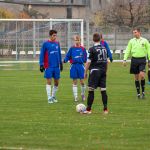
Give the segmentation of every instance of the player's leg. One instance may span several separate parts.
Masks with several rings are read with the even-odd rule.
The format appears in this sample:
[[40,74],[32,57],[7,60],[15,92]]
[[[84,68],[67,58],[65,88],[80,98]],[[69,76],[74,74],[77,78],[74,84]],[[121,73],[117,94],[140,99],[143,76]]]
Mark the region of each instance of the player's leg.
[[58,90],[59,79],[54,79],[54,83],[52,91],[52,94],[53,102],[58,102],[58,100],[56,98],[56,93]]
[[73,79],[73,83],[72,87],[74,99],[75,102],[79,101],[78,100],[78,90],[77,83],[77,79]]
[[90,114],[93,112],[91,110],[93,102],[94,102],[94,88],[90,87],[88,87],[88,91],[87,104],[86,110],[82,113],[85,114]]
[[86,86],[84,82],[84,73],[85,69],[83,64],[79,64],[78,67],[79,65],[78,70],[78,78],[80,79],[81,89],[81,95],[82,101],[85,101],[86,97],[85,99],[85,94]]
[[99,69],[92,69],[90,72],[88,82],[88,92],[87,103],[87,107],[85,112],[83,113],[86,114],[90,114],[91,113],[92,105],[94,101],[94,90],[98,87],[99,79]]
[[138,63],[139,63],[137,59],[136,58],[132,58],[131,60],[130,73],[133,74],[134,74],[135,84],[136,89],[137,93],[138,100],[140,97],[140,87],[139,74],[140,70],[139,72],[139,67]]
[[137,96],[139,100],[140,98],[140,85],[139,78],[139,74],[135,74],[134,76],[135,80],[135,85],[137,93]]
[[101,88],[101,92],[103,105],[104,109],[103,107],[103,110],[106,115],[108,113],[108,109],[107,105],[108,97],[106,92],[106,88]]
[[141,81],[141,83],[142,95],[143,100],[145,97],[145,72],[143,72],[141,71],[139,75],[140,75]]
[[73,81],[72,88],[74,99],[74,101],[78,101],[78,92],[77,81],[78,77],[77,72],[77,68],[76,64],[72,64],[70,68],[70,77]]
[[59,81],[60,77],[60,72],[59,68],[54,68],[53,76],[54,80],[54,86],[53,84],[52,94],[53,102],[58,102],[58,100],[56,98],[56,94],[58,90]]
[[85,94],[86,86],[83,79],[80,79],[81,89],[81,95],[82,101],[85,101],[86,99]]
[[48,99],[48,103],[53,103],[51,93],[51,81],[53,81],[49,78],[45,79],[47,80],[46,89]]
[[139,72],[140,70],[139,76],[141,80],[141,85],[142,93],[141,98],[144,99],[145,97],[145,79],[146,65],[146,59],[141,59],[140,62],[141,60],[139,67]]
[[51,68],[47,68],[46,70],[45,68],[44,77],[45,77],[47,82],[46,85],[46,91],[48,99],[48,103],[53,103],[51,93],[51,86],[52,82],[51,84],[52,80],[52,69]]
[[100,77],[99,87],[100,87],[102,99],[103,105],[103,110],[104,114],[108,114],[108,107],[107,106],[108,98],[106,90],[106,71],[103,70]]

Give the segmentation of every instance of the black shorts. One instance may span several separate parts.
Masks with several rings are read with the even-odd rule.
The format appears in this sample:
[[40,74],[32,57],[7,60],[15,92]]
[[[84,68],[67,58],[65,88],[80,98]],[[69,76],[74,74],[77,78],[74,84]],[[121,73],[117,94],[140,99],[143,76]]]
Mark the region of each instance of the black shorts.
[[88,83],[88,87],[91,88],[96,89],[97,87],[106,88],[106,69],[100,70],[102,69],[91,69],[89,75]]
[[132,57],[131,61],[130,72],[132,74],[138,74],[142,71],[143,72],[145,72],[146,62],[146,58],[144,57],[140,58],[136,58]]

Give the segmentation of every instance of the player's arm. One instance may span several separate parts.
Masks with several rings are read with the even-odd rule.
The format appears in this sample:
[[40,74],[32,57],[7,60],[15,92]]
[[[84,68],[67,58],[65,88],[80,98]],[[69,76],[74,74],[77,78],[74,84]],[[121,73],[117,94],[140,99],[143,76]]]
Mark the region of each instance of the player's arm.
[[131,39],[128,43],[127,47],[125,51],[123,62],[123,65],[126,66],[126,61],[129,56],[131,52],[132,46]]
[[86,64],[85,65],[85,70],[84,77],[86,80],[87,76],[87,73],[89,69],[91,62],[92,61],[87,60]]
[[86,63],[87,59],[87,53],[85,48],[84,47],[83,54],[83,62]]
[[59,60],[61,64],[62,62],[61,50],[60,43],[58,43],[59,52],[59,56],[60,60]]
[[62,60],[61,52],[60,43],[58,43],[59,52],[59,56],[60,60],[59,61],[60,67],[60,71],[63,71],[63,67]]
[[149,62],[148,60],[149,65],[150,63],[150,44],[147,39],[145,45],[146,46],[148,57]]
[[72,48],[70,48],[67,52],[67,53],[64,59],[64,63],[68,62],[71,58],[71,54]]
[[43,43],[42,47],[41,47],[39,59],[40,71],[43,72],[45,70],[44,65],[44,61],[45,47],[45,43]]
[[87,61],[85,65],[85,69],[84,76],[85,80],[87,77],[87,73],[89,69],[93,55],[92,57],[92,51],[91,47],[88,51],[87,57]]
[[107,51],[108,56],[106,57],[110,57],[109,58],[111,62],[113,61],[112,54],[109,47],[108,43],[105,41],[104,40],[104,44]]

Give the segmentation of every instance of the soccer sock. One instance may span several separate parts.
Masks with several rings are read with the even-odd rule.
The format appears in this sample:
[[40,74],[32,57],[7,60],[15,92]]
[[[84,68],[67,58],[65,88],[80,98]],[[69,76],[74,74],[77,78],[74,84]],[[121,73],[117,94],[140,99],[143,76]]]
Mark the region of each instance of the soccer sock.
[[94,100],[94,91],[89,91],[88,94],[87,105],[87,109],[86,107],[87,111],[91,110],[92,105]]
[[102,99],[103,105],[105,110],[106,108],[107,110],[107,99],[108,99],[106,91],[101,91]]
[[140,81],[142,82],[141,83],[142,93],[144,93],[145,89],[145,79]]
[[86,86],[85,85],[81,85],[81,95],[85,95]]
[[78,89],[76,84],[75,86],[74,83],[72,89],[73,87],[73,93],[74,97],[77,97],[78,95],[78,91],[77,93]]
[[46,84],[48,85],[46,85],[46,90],[48,99],[52,98],[51,97],[51,85]]
[[52,97],[55,97],[56,95],[57,89],[58,91],[58,86],[53,86],[52,93]]
[[148,80],[150,83],[150,69],[149,67],[148,74]]
[[135,80],[135,84],[137,92],[137,94],[140,94],[140,85],[139,80]]

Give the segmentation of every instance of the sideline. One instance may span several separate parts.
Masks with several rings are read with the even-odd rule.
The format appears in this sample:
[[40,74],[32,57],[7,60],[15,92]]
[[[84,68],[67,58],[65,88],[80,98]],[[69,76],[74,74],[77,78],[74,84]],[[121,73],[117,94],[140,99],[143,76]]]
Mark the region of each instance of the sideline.
[[[38,63],[40,61],[0,61],[0,64],[4,64],[8,63],[6,64],[11,63],[9,64],[14,63]],[[123,60],[113,60],[113,62],[123,62]],[[131,62],[131,60],[127,60],[127,62]]]

